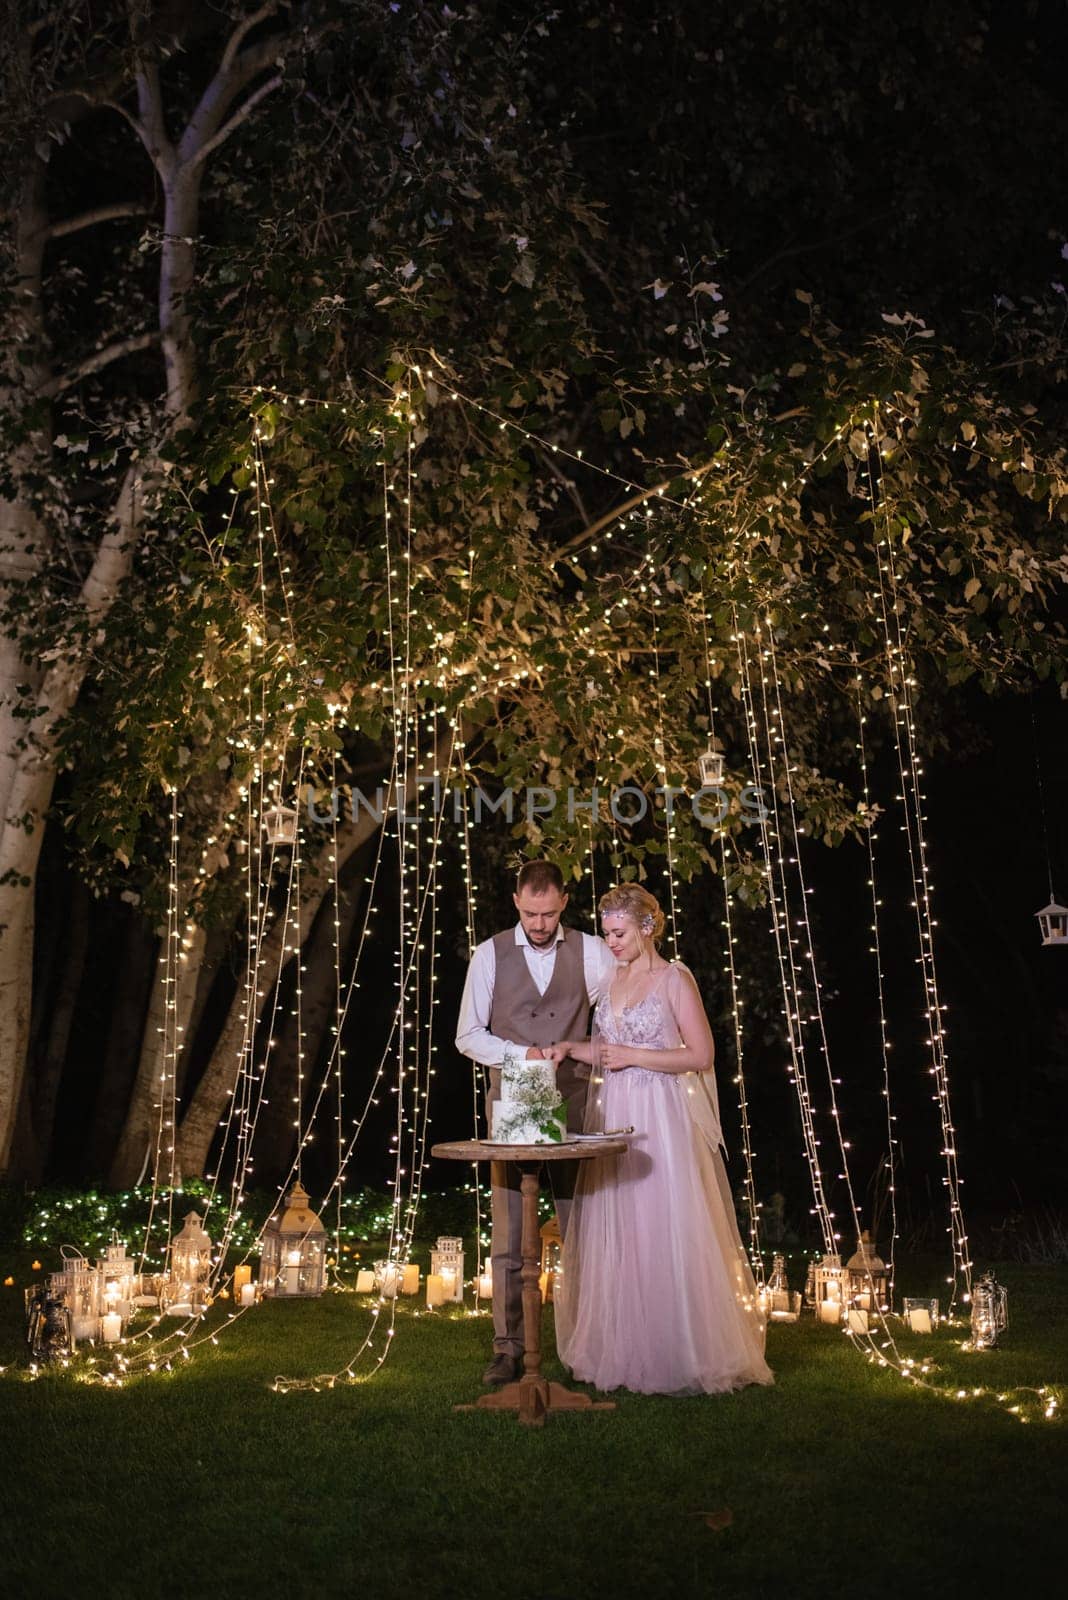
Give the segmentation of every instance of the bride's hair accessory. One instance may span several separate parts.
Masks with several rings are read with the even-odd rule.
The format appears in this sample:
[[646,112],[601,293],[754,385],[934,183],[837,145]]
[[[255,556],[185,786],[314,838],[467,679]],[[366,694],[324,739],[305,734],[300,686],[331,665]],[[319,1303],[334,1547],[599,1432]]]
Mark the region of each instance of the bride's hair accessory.
[[665,918],[657,901],[648,891],[636,884],[624,884],[615,887],[604,894],[599,901],[598,910],[600,916],[621,914],[633,919],[642,938],[651,938],[654,943],[659,943],[665,929]]

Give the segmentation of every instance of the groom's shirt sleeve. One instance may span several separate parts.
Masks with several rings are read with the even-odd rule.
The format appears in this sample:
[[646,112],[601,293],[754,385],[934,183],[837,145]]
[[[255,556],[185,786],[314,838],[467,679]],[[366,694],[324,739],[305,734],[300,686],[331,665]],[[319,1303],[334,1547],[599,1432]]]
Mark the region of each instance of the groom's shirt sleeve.
[[460,1008],[455,1044],[458,1051],[479,1063],[488,1066],[500,1065],[507,1049],[522,1057],[526,1055],[527,1045],[495,1037],[489,1030],[496,968],[493,940],[488,940],[476,947],[470,962]]
[[585,982],[590,1003],[593,1005],[606,994],[611,985],[616,969],[616,962],[603,939],[591,935],[583,934],[583,958]]

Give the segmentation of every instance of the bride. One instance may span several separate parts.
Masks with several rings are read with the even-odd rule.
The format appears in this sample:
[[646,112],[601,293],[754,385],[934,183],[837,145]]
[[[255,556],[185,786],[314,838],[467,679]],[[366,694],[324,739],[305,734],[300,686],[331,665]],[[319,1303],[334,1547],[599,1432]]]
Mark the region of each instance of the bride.
[[558,1352],[575,1377],[607,1391],[621,1386],[640,1393],[688,1394],[721,1392],[774,1379],[764,1359],[765,1323],[736,1223],[723,1161],[713,1066],[714,1043],[696,982],[685,965],[665,961],[656,949],[665,921],[655,897],[635,884],[610,889],[598,903],[605,940],[618,965],[608,996],[597,1004],[592,1040],[558,1042],[546,1054],[577,1059],[594,1067],[589,1125],[602,1128],[633,1127],[626,1154],[584,1163],[563,1248],[561,1283],[555,1301]]

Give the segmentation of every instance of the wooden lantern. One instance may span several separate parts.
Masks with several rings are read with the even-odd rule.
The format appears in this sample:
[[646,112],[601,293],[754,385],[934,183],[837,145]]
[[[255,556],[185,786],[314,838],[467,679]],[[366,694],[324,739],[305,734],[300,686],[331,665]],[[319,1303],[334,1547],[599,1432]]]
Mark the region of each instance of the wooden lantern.
[[870,1316],[879,1311],[886,1315],[889,1309],[889,1270],[877,1253],[869,1232],[864,1229],[858,1242],[857,1250],[845,1265],[845,1287],[849,1310],[862,1310]]
[[464,1255],[462,1239],[457,1237],[440,1236],[431,1252],[430,1263],[430,1274],[439,1276],[442,1280],[442,1303],[464,1302]]
[[[325,1284],[325,1265],[326,1231],[318,1217],[308,1206],[308,1196],[301,1183],[295,1182],[283,1206],[269,1220],[263,1232],[260,1277],[263,1294],[278,1297],[313,1297],[322,1294]],[[403,1266],[397,1268],[403,1278]]]
[[839,1325],[844,1318],[845,1296],[844,1272],[838,1254],[829,1254],[814,1265],[813,1276],[814,1302],[817,1319],[830,1325]]
[[1068,908],[1052,901],[1035,915],[1039,921],[1043,946],[1063,945],[1068,947]]

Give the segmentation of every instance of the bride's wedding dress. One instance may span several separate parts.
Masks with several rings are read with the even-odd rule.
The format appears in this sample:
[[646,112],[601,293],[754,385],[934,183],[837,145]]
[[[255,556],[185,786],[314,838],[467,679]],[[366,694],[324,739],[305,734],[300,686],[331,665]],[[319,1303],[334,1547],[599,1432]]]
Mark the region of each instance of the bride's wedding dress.
[[[561,1280],[555,1299],[558,1353],[576,1377],[606,1391],[622,1386],[640,1393],[690,1394],[727,1391],[750,1383],[774,1382],[764,1357],[765,1321],[739,1234],[722,1157],[714,1094],[693,1075],[629,1068],[604,1073],[595,1114],[600,1128],[634,1127],[626,1154],[584,1163],[564,1243]],[[678,971],[669,965],[647,997],[617,1015],[607,998],[597,1005],[596,1031],[605,1041],[661,1050],[682,1044],[669,999]]]

